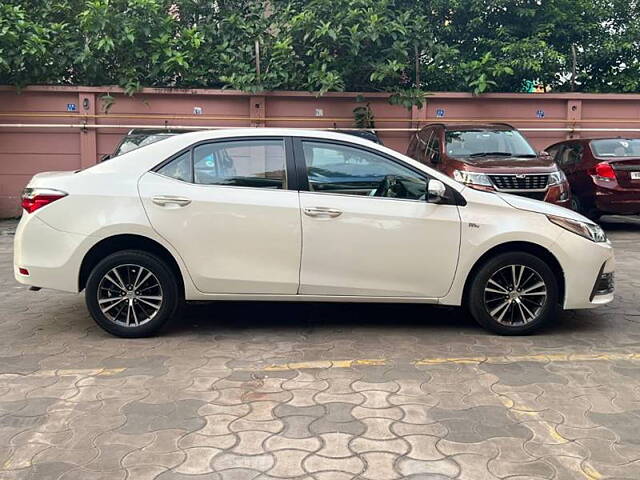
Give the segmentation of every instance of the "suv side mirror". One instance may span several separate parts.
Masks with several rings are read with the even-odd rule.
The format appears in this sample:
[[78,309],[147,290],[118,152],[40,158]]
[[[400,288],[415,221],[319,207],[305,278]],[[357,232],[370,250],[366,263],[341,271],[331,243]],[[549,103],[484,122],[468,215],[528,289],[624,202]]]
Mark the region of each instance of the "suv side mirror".
[[538,155],[541,157],[548,157],[552,156],[547,152],[548,151],[542,150],[538,152]]
[[431,154],[430,161],[432,164],[436,164],[440,163],[441,160],[440,155],[438,152],[434,152]]
[[437,203],[442,200],[445,196],[446,192],[446,187],[442,181],[434,179],[429,179],[427,187],[427,201],[431,203]]

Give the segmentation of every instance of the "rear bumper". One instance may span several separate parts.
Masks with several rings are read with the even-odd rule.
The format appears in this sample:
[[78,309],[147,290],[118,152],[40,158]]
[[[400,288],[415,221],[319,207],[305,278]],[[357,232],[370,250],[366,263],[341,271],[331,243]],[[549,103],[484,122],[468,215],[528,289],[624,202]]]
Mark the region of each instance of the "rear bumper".
[[640,186],[636,187],[628,187],[622,186],[616,181],[605,181],[592,178],[593,188],[591,195],[585,199],[581,199],[584,204],[593,206],[598,211],[603,213],[620,214],[636,214],[640,213]]
[[640,214],[640,189],[636,190],[626,189],[613,189],[597,188],[594,203],[597,210],[605,213],[620,214]]
[[[14,276],[19,283],[30,286],[73,292],[78,292],[78,275],[82,258],[83,245],[88,241],[86,236],[64,232],[53,228],[33,214],[23,215],[16,231],[14,242]],[[20,272],[20,268],[28,270],[28,275]]]

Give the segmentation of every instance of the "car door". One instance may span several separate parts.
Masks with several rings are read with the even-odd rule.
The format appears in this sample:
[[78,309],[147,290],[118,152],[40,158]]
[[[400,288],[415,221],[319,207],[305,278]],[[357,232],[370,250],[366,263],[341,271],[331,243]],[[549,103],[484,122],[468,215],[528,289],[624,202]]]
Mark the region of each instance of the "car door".
[[153,228],[176,249],[184,261],[197,289],[207,293],[250,294],[296,294],[298,289],[301,248],[301,224],[297,188],[290,189],[291,170],[287,171],[287,156],[291,169],[293,164],[287,139],[275,137],[261,138],[249,137],[215,141],[196,144],[163,163],[154,171],[146,173],[139,182],[139,190],[144,207]]
[[591,181],[590,177],[585,169],[581,167],[584,150],[583,145],[579,142],[569,142],[562,145],[556,156],[556,162],[561,170],[563,170],[571,186],[572,194],[580,196],[584,194],[586,189],[590,187]]
[[461,228],[458,210],[452,198],[444,204],[429,203],[425,198],[427,175],[382,152],[360,145],[312,139],[296,139],[295,155],[298,172],[307,173],[301,181],[300,201],[302,210],[303,249],[300,277],[300,293],[312,295],[345,295],[349,296],[437,298],[445,295],[451,286],[457,265]]

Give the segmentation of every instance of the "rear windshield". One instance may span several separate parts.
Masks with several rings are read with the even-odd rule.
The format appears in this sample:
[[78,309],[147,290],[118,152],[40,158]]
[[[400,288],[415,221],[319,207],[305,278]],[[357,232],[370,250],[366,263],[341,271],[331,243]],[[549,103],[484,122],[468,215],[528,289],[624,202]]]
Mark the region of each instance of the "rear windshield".
[[122,143],[116,152],[114,156],[118,156],[136,149],[156,142],[170,137],[172,134],[161,133],[163,134],[135,134],[126,136]]
[[595,155],[601,157],[640,157],[640,139],[605,139],[601,140],[595,140],[591,142],[592,149]]
[[480,156],[484,154],[490,154],[508,156],[536,157],[534,150],[523,136],[517,130],[502,130],[470,129],[468,130],[446,131],[445,138],[447,155],[454,157]]

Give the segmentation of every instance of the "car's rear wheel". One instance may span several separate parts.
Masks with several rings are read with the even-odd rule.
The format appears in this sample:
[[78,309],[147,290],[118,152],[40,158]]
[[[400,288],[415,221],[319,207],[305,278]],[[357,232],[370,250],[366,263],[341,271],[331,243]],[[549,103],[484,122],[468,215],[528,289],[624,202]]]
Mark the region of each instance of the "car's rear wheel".
[[583,204],[583,203],[575,193],[572,193],[571,208],[575,211],[581,214],[594,221],[598,221],[602,215],[599,211],[594,208],[589,208]]
[[531,333],[555,317],[558,309],[558,283],[552,270],[543,260],[531,254],[523,252],[508,252],[496,256],[487,261],[477,272],[471,283],[468,298],[468,307],[475,319],[484,327],[496,333],[506,335],[521,335]]
[[98,325],[111,334],[122,337],[144,337],[154,334],[176,315],[181,300],[178,283],[170,268],[159,258],[146,252],[134,250],[127,250],[111,254],[97,264],[91,272],[87,281],[85,293],[86,304],[92,316]]

